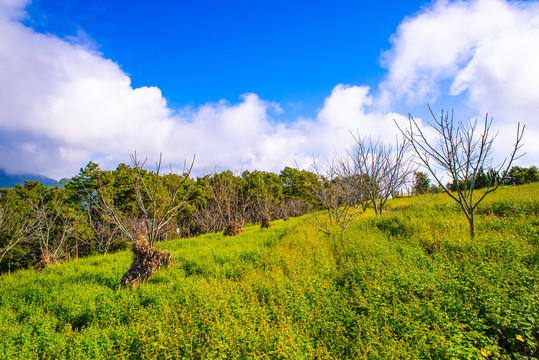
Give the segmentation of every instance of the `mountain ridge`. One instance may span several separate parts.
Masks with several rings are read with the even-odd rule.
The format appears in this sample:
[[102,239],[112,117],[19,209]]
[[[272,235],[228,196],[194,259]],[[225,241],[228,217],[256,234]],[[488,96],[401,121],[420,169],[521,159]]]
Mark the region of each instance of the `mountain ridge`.
[[3,169],[0,169],[0,188],[11,188],[18,184],[23,185],[25,180],[33,181],[37,181],[42,183],[46,186],[51,186],[57,183],[58,181],[54,179],[47,177],[43,175],[35,174],[22,173],[16,174],[11,174],[7,172]]

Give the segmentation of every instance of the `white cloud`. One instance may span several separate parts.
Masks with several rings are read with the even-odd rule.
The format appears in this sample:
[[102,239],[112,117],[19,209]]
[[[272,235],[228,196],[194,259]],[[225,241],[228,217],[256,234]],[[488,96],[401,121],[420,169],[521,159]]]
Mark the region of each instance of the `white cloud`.
[[450,96],[459,96],[474,113],[465,113],[455,108],[457,118],[463,120],[487,112],[495,117],[493,127],[504,133],[495,143],[498,157],[507,153],[514,138],[506,135],[515,133],[517,121],[527,123],[527,129],[524,140],[527,157],[523,159],[524,163],[537,163],[539,156],[539,142],[534,140],[539,132],[539,120],[536,115],[539,110],[539,2],[528,2],[493,0],[475,0],[471,1],[438,1],[418,14],[403,21],[392,38],[392,48],[383,55],[383,63],[389,73],[380,86],[381,94],[378,102],[386,107],[402,99],[410,107],[417,104],[434,103],[454,103]]
[[255,169],[275,171],[297,163],[308,168],[313,155],[319,158],[329,157],[336,151],[343,151],[351,145],[352,137],[348,131],[358,129],[365,135],[386,136],[393,133],[393,118],[369,112],[373,100],[368,87],[337,85],[326,99],[315,119],[301,119],[288,123],[276,121],[270,114],[283,114],[281,104],[261,99],[255,94],[244,94],[238,103],[232,104],[224,100],[194,108],[186,108],[175,111],[169,108],[159,89],[154,87],[132,88],[128,77],[118,65],[77,41],[66,41],[51,35],[39,34],[19,23],[21,15],[20,9],[10,4],[10,12],[18,16],[0,18],[0,61],[3,65],[0,69],[0,148],[5,155],[0,160],[0,167],[10,170],[32,171],[55,177],[72,175],[89,161],[98,161],[104,168],[114,168],[119,162],[128,161],[128,154],[136,150],[140,156],[150,156],[149,164],[154,162],[159,152],[164,153],[166,163],[171,162],[178,168],[192,154],[197,154],[196,171]]
[[[0,94],[0,127],[3,133],[2,152],[9,155],[1,159],[0,166],[12,170],[31,170],[57,177],[72,173],[82,162],[91,160],[93,153],[119,153],[139,149],[143,152],[155,152],[161,149],[162,141],[171,128],[170,112],[159,89],[144,87],[136,89],[131,88],[129,79],[116,64],[85,47],[67,42],[51,35],[39,34],[8,17],[0,17]],[[17,8],[11,4],[10,12],[17,13]]]
[[175,120],[176,133],[170,136],[167,148],[172,150],[189,149],[197,153],[198,166],[209,170],[240,169],[261,169],[271,171],[277,171],[285,166],[294,166],[296,162],[303,167],[309,167],[313,155],[319,158],[330,157],[336,151],[341,152],[349,148],[353,140],[349,131],[359,129],[363,135],[383,136],[394,135],[396,129],[393,124],[394,114],[380,115],[368,112],[367,109],[372,102],[368,87],[337,85],[326,99],[316,119],[300,119],[288,124],[276,122],[267,115],[269,111],[275,104],[264,101],[254,94],[243,95],[241,103],[233,105],[223,101],[216,104],[207,104],[198,108],[183,112],[182,117]]
[[332,151],[342,152],[349,148],[352,138],[350,131],[356,132],[357,129],[362,136],[371,136],[374,138],[392,139],[397,133],[397,129],[393,122],[393,118],[399,115],[390,113],[386,114],[377,112],[376,109],[372,108],[373,98],[370,94],[370,89],[366,86],[347,86],[340,84],[333,89],[331,95],[325,99],[323,108],[319,112],[316,123],[312,125],[313,127],[312,139],[316,139],[318,134],[325,134],[324,138],[317,146],[321,149],[320,153],[331,154]]
[[455,94],[459,94],[464,91],[469,91],[470,100],[483,110],[497,108],[505,118],[506,117],[524,114],[530,115],[531,111],[539,109],[539,57],[539,7],[534,16],[529,19],[522,19],[513,27],[505,32],[483,40],[477,48],[474,56],[458,74],[453,82],[451,90]]
[[26,13],[24,10],[25,6],[30,3],[30,0],[2,0],[0,3],[0,17],[10,19],[18,20],[25,17]]
[[406,117],[385,109],[402,100],[412,103],[434,100],[447,95],[442,83],[449,82],[451,94],[463,96],[477,113],[488,111],[495,116],[495,127],[504,133],[496,142],[504,149],[510,148],[512,139],[504,134],[514,132],[516,119],[527,122],[526,147],[530,159],[539,160],[539,141],[529,141],[539,138],[539,126],[535,114],[539,113],[539,72],[538,5],[533,4],[492,0],[457,2],[440,1],[402,22],[392,40],[393,47],[383,55],[388,74],[375,97],[367,86],[336,85],[313,119],[299,118],[290,122],[281,122],[272,117],[285,112],[280,104],[262,99],[257,94],[244,94],[236,104],[224,100],[193,108],[171,109],[157,87],[132,88],[129,78],[117,64],[105,58],[84,41],[58,39],[53,35],[39,34],[21,24],[27,1],[0,0],[0,122],[0,167],[13,171],[32,171],[58,178],[73,175],[90,160],[99,162],[104,168],[113,168],[120,162],[128,162],[130,153],[136,150],[140,156],[150,156],[150,165],[160,153],[177,168],[193,154],[197,154],[196,171],[255,169],[274,171],[296,164],[308,168],[313,156],[323,159],[348,149],[353,141],[350,130],[390,142],[398,132],[393,122],[406,123]]

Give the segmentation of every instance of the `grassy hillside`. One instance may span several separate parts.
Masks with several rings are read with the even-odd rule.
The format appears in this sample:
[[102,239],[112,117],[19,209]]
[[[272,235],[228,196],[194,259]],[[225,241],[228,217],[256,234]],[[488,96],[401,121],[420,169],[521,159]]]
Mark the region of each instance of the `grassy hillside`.
[[378,218],[368,211],[352,223],[343,240],[336,241],[317,232],[300,219],[277,221],[266,231],[254,225],[235,238],[215,234],[163,243],[158,246],[173,253],[175,266],[160,271],[148,282],[135,289],[118,289],[121,276],[130,267],[131,253],[125,252],[82,259],[46,269],[40,273],[30,270],[0,277],[0,359],[122,358],[137,359],[412,359],[501,359],[539,357],[539,184],[525,186],[501,188],[480,206],[474,241],[469,239],[466,219],[445,195],[395,199],[388,205],[389,211]]

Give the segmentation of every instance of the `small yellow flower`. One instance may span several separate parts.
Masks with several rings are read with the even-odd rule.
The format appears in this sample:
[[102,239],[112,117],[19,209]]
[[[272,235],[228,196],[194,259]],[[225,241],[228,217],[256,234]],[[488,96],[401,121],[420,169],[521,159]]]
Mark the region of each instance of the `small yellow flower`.
[[483,357],[487,357],[488,355],[488,353],[486,349],[482,348],[481,350],[481,354]]
[[517,335],[516,338],[518,341],[524,342],[524,337],[523,339],[522,335]]

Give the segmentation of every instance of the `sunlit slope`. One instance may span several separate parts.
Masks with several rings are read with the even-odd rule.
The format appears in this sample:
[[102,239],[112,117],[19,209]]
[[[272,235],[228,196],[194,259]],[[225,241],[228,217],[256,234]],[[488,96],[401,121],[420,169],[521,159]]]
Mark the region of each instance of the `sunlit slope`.
[[469,240],[467,221],[454,203],[444,194],[395,199],[388,206],[388,211],[377,218],[369,211],[351,224],[343,239],[336,240],[319,233],[300,219],[278,221],[269,229],[252,226],[236,238],[213,234],[158,244],[175,255],[175,265],[159,271],[150,281],[134,289],[118,288],[121,276],[130,267],[131,253],[125,252],[82,259],[46,269],[40,273],[30,270],[0,277],[0,359],[74,358],[189,359],[234,358],[238,359],[431,358],[491,358],[539,356],[539,185],[501,188],[488,197],[478,210],[476,238]]

